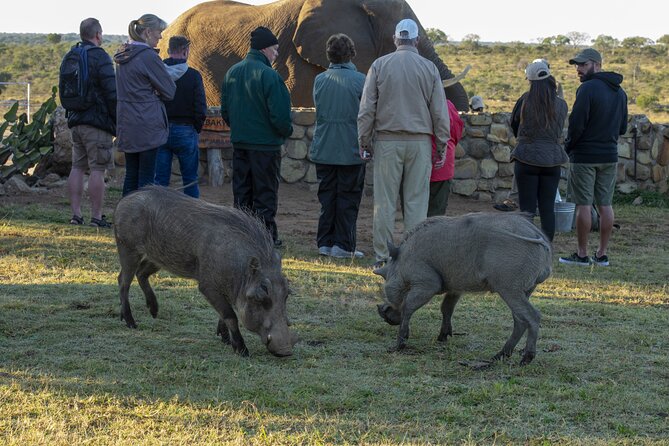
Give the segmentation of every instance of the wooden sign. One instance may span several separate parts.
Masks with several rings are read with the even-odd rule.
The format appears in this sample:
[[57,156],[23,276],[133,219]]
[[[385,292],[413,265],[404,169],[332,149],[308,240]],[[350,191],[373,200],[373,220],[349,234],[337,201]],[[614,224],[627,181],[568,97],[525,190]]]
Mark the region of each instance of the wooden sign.
[[214,131],[210,131],[203,129],[199,136],[199,149],[222,149],[233,148],[230,140],[230,132]]
[[208,115],[205,120],[203,127],[203,130],[207,131],[218,132],[227,132],[230,130],[229,128],[221,116],[214,116]]

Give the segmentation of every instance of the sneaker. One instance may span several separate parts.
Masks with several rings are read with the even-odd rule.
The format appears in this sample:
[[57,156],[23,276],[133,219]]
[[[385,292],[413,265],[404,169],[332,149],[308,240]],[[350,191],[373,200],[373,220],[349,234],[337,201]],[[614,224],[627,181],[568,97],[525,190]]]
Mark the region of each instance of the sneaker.
[[94,227],[103,228],[111,228],[112,224],[106,220],[106,216],[102,215],[100,219],[95,218],[91,218],[90,225],[90,226]]
[[589,256],[580,257],[577,253],[573,253],[571,256],[565,257],[560,257],[559,260],[560,263],[576,265],[584,266],[588,266],[591,264],[591,260]]
[[326,246],[322,246],[318,248],[319,254],[319,255],[326,256],[330,256],[331,254],[332,247]]
[[364,253],[356,250],[352,252],[351,251],[347,251],[343,249],[336,245],[334,245],[331,250],[329,255],[335,258],[364,258]]
[[592,261],[595,265],[602,266],[609,266],[609,262],[608,257],[607,255],[597,256],[595,251],[592,257]]

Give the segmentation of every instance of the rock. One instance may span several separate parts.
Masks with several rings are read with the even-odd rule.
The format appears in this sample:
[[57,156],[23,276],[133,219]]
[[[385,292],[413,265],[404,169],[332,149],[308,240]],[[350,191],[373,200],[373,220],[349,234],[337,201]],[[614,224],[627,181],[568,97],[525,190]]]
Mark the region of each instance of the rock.
[[[657,159],[658,164],[665,166],[669,165],[669,136],[665,135],[662,143],[662,147],[659,153]],[[668,126],[665,130],[665,134],[669,130]]]
[[305,136],[306,132],[306,127],[304,126],[297,125],[293,125],[293,132],[290,136],[289,138],[292,139],[297,139],[297,140],[301,139]]
[[484,192],[480,192],[476,194],[476,199],[481,202],[488,202],[488,203],[492,202],[492,195],[489,193]]
[[653,144],[653,140],[651,136],[643,136],[640,138],[638,138],[637,143],[637,148],[640,150],[649,150],[651,149]]
[[467,196],[471,196],[476,190],[477,184],[476,180],[471,179],[459,180],[453,179],[451,186],[451,192],[461,195]]
[[498,112],[500,113],[496,113],[491,117],[493,118],[493,122],[497,124],[502,124],[506,126],[510,125],[511,119],[511,113],[509,112]]
[[497,188],[502,188],[509,189],[512,187],[513,177],[499,178],[501,177],[495,177],[493,180],[493,185],[495,190],[499,189]]
[[490,128],[490,134],[488,134],[486,138],[490,141],[495,142],[509,142],[509,131],[507,126],[503,124],[492,124]]
[[306,135],[310,142],[311,141],[312,141],[314,136],[315,126],[311,126],[307,128]]
[[307,169],[305,164],[302,160],[298,160],[287,157],[282,159],[280,171],[281,178],[288,183],[294,183],[302,179],[305,175]]
[[495,177],[497,173],[498,169],[498,164],[495,160],[488,158],[481,160],[480,169],[481,177],[490,179]]
[[642,204],[643,203],[643,199],[640,195],[633,200],[632,205],[638,206]]
[[492,180],[483,178],[479,180],[477,184],[477,190],[482,191],[493,192],[494,190],[493,184]]
[[503,177],[513,176],[514,174],[514,163],[512,162],[499,162],[498,165],[498,176]]
[[665,167],[658,165],[656,165],[652,167],[652,179],[654,183],[658,183],[662,182],[667,179],[667,172],[669,169]]
[[623,161],[619,161],[617,165],[617,170],[616,179],[617,183],[624,182],[626,179],[626,167],[627,163]]
[[311,126],[315,124],[316,117],[316,113],[314,108],[302,108],[300,109],[293,109],[292,114],[292,120],[293,124],[304,126]]
[[304,180],[305,182],[310,183],[316,183],[318,182],[316,170],[316,165],[312,163],[310,163],[307,169],[306,176],[305,174]]
[[635,183],[631,182],[625,182],[617,185],[617,187],[616,187],[618,191],[624,194],[628,194],[633,192],[637,190],[639,186]]
[[465,150],[461,144],[459,142],[456,146],[455,151],[455,158],[458,159],[459,159],[465,156],[466,154]]
[[632,156],[632,151],[629,142],[623,141],[621,138],[618,143],[618,156],[624,158],[630,159]]
[[487,126],[492,124],[492,118],[490,114],[484,113],[477,114],[473,114],[469,115],[469,121],[472,126]]
[[7,192],[5,186],[2,184],[0,184],[0,196],[3,196],[7,194]]
[[644,165],[637,164],[636,169],[636,179],[634,173],[634,163],[632,162],[627,165],[626,173],[630,178],[631,176],[631,180],[647,180],[651,178],[651,170],[648,166]]
[[471,139],[467,141],[466,151],[472,158],[481,159],[487,157],[490,153],[490,145],[486,140],[477,138],[478,139]]
[[24,178],[19,174],[15,174],[5,183],[8,189],[20,192],[31,192],[31,188],[27,185]]
[[485,128],[477,127],[471,127],[467,129],[467,136],[475,138],[484,138],[487,136],[487,132]]
[[511,160],[511,147],[507,145],[502,144],[498,144],[493,147],[491,151],[493,156],[495,160],[501,163],[509,163]]
[[49,173],[43,178],[38,181],[37,184],[41,186],[50,187],[55,187],[54,184],[57,183],[61,182],[61,176],[55,173]]
[[456,160],[454,168],[454,179],[472,179],[476,177],[478,172],[478,164],[475,160],[468,158],[464,158],[466,159]]
[[650,152],[647,150],[639,150],[637,153],[637,161],[639,164],[643,164],[647,165],[652,163]]
[[285,145],[286,155],[291,158],[297,160],[301,160],[306,158],[308,152],[308,148],[306,143],[300,140],[288,140]]

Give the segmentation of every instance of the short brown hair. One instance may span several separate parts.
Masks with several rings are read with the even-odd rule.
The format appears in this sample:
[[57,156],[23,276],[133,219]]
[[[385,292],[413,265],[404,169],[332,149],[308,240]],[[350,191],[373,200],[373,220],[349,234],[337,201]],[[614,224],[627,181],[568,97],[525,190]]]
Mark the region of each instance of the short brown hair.
[[344,34],[341,33],[330,36],[326,44],[326,53],[329,61],[336,64],[349,62],[356,54],[354,43],[351,38]]
[[184,50],[190,46],[190,42],[185,36],[179,35],[174,36],[170,37],[168,47],[168,53],[173,53],[180,52]]

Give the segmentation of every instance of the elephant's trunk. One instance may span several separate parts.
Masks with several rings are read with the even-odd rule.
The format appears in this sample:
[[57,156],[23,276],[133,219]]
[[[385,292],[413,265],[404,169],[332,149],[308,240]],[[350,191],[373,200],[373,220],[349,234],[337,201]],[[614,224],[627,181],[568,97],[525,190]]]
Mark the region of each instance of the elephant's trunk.
[[[455,77],[454,75],[447,66],[441,59],[436,52],[430,40],[423,34],[423,36],[418,42],[418,50],[421,55],[434,63],[438,69],[442,80],[450,79]],[[459,111],[466,111],[469,109],[468,96],[463,86],[458,82],[445,88],[445,92],[446,96],[456,107]]]
[[455,76],[453,74],[446,65],[441,59],[436,52],[431,42],[426,36],[418,40],[418,50],[421,55],[434,63],[438,69],[442,80],[449,79]]

